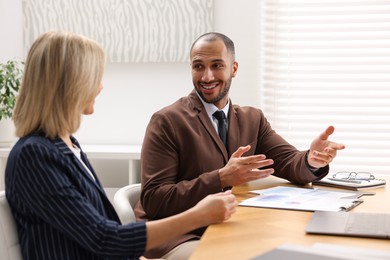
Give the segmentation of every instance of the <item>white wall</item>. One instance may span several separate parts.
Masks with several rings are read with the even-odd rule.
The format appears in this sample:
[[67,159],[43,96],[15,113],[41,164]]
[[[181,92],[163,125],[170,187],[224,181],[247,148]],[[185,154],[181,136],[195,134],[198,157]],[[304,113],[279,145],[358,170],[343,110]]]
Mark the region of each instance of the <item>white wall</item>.
[[10,59],[16,58],[17,59],[23,59],[22,51],[23,47],[22,46],[23,43],[22,38],[22,21],[23,23],[22,14],[22,0],[0,0],[0,62],[4,62]]
[[237,75],[233,81],[230,94],[233,103],[258,107],[260,106],[260,92],[259,85],[260,75],[259,73],[260,61],[259,57],[260,53],[260,39],[259,35],[260,27],[260,0],[247,0],[243,1],[235,0],[214,0],[214,8],[215,30],[225,34],[233,40],[235,44],[236,54],[236,59],[239,64]]
[[[143,63],[139,64],[109,63],[106,67],[106,71],[103,81],[104,89],[96,100],[95,113],[90,116],[84,117],[81,128],[75,135],[79,140],[81,144],[141,144],[148,121],[153,112],[173,102],[182,96],[187,94],[193,89],[189,63]],[[245,105],[260,106],[259,71],[258,47],[259,43],[258,30],[260,11],[258,0],[214,0],[214,8],[215,30],[226,34],[236,43],[236,58],[239,64],[238,74],[233,81],[230,95],[234,103]],[[0,61],[3,62],[11,58],[24,58],[22,43],[22,26],[23,22],[22,11],[22,0],[0,0]],[[119,177],[117,186],[125,185],[121,182],[127,173],[126,163],[93,162],[96,169],[102,179],[103,183],[109,186],[115,186],[111,177],[103,176],[105,172],[116,172]]]
[[[182,96],[187,94],[193,89],[189,63],[159,64],[148,63],[150,64],[107,64],[104,82],[104,90],[98,98],[96,104],[96,111],[94,115],[86,117],[80,130],[77,135],[81,142],[91,144],[141,144],[146,126],[152,113],[176,100]],[[232,84],[231,95],[233,102],[244,105],[259,106],[260,95],[259,82],[259,65],[257,49],[259,43],[256,28],[259,19],[258,0],[246,0],[245,6],[239,5],[238,0],[215,0],[215,30],[226,34],[236,43],[236,57],[239,63],[238,73]],[[251,30],[245,29],[249,27]]]
[[86,144],[141,144],[143,139],[145,129],[152,113],[175,101],[180,97],[189,93],[192,89],[191,77],[189,68],[189,64],[180,63],[174,64],[116,64],[112,63],[106,65],[105,75],[103,81],[103,90],[96,100],[95,105],[95,112],[92,116],[84,116],[82,125],[76,135],[80,142]]

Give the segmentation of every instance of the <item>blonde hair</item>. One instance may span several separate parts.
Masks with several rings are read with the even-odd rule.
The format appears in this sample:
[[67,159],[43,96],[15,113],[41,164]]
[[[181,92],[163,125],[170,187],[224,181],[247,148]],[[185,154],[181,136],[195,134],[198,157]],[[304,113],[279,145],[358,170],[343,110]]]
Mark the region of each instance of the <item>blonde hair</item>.
[[69,32],[47,32],[40,36],[33,44],[28,54],[25,64],[24,73],[14,112],[14,121],[16,128],[16,136],[21,137],[37,132],[42,131],[47,137],[52,138],[76,132],[80,126],[82,113],[87,103],[94,99],[98,93],[104,72],[105,56],[103,49],[98,43],[81,35]]

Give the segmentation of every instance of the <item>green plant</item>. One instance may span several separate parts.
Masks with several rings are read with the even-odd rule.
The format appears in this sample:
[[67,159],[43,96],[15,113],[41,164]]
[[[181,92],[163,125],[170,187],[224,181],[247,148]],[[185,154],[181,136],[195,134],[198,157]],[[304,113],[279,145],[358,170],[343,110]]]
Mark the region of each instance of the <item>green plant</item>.
[[10,118],[12,118],[13,110],[15,103],[16,99],[16,95],[19,89],[23,70],[21,68],[24,62],[17,61],[13,60],[10,60],[5,63],[0,63],[0,120]]

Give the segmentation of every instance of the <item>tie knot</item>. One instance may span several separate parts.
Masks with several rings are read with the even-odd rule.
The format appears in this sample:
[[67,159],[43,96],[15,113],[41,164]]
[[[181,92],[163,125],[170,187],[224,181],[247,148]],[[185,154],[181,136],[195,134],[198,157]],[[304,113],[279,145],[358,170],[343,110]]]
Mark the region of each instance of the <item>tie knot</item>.
[[218,121],[222,121],[226,120],[226,118],[225,113],[221,110],[214,112],[213,115]]

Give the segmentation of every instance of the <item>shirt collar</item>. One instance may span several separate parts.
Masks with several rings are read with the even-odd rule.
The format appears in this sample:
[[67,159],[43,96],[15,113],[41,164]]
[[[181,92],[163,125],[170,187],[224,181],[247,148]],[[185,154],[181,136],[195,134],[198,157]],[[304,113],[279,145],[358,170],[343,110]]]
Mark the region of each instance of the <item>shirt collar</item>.
[[[212,116],[215,111],[219,110],[214,104],[205,102],[199,95],[197,92],[196,92],[204,107],[210,119],[212,120],[213,116]],[[225,114],[226,118],[228,118],[228,114],[229,110],[230,99],[228,99],[228,101],[226,105],[221,109]]]

